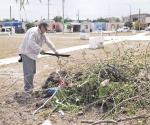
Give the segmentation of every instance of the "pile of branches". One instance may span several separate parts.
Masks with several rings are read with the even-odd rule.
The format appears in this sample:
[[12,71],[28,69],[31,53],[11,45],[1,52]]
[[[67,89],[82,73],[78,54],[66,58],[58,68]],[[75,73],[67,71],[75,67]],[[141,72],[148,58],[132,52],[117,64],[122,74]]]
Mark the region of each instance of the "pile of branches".
[[148,61],[150,57],[148,52],[144,54],[142,53],[137,55],[133,53],[133,50],[129,51],[120,57],[114,57],[108,60],[101,61],[96,63],[88,68],[88,70],[74,71],[68,71],[67,69],[56,72],[51,73],[45,83],[42,89],[46,89],[54,87],[58,87],[63,80],[64,86],[60,88],[56,96],[51,101],[49,105],[56,110],[60,109],[66,111],[74,113],[78,113],[79,111],[86,112],[91,107],[95,107],[100,110],[101,116],[101,120],[111,116],[113,118],[119,116],[119,114],[123,114],[130,115],[135,114],[140,109],[144,109],[148,110],[150,105],[150,64]]

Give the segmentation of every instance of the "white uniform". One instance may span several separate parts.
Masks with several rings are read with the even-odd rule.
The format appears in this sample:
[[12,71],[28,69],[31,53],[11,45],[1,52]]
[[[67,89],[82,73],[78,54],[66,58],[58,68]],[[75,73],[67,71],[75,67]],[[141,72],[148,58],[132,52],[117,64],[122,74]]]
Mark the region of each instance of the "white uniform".
[[20,54],[21,54],[25,55],[34,60],[36,60],[39,53],[40,53],[42,45],[45,43],[46,43],[51,50],[55,52],[56,52],[56,50],[54,44],[50,41],[46,35],[46,33],[42,34],[39,28],[37,27],[32,27],[34,28],[30,28],[26,33],[23,41],[20,47]]

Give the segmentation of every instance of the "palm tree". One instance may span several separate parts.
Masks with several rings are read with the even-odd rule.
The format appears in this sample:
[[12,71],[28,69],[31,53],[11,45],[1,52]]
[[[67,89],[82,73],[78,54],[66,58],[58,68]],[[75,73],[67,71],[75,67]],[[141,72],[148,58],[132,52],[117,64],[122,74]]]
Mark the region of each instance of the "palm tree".
[[[20,9],[24,8],[24,5],[29,3],[30,0],[15,0],[17,1],[15,2],[20,4]],[[41,2],[43,0],[38,0]]]
[[29,0],[15,0],[17,1],[15,2],[20,4],[20,11],[24,6],[25,4],[29,3]]

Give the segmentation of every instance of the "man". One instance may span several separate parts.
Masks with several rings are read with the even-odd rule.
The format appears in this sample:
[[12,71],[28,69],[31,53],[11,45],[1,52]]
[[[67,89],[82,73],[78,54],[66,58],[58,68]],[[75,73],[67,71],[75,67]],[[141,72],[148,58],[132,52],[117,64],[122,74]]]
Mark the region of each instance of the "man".
[[55,53],[57,54],[57,52],[54,45],[48,38],[45,33],[46,33],[47,30],[49,25],[46,23],[40,23],[38,27],[34,27],[29,29],[26,33],[23,41],[20,47],[20,53],[22,60],[23,64],[24,82],[24,88],[25,92],[30,93],[32,93],[33,89],[33,82],[34,76],[36,72],[36,61],[37,57],[41,50],[42,45],[45,43],[46,43],[49,48]]

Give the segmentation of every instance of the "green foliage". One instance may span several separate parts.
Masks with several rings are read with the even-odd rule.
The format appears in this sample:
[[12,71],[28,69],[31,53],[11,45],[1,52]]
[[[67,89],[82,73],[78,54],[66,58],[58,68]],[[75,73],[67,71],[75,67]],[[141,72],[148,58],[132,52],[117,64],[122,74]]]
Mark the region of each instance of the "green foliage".
[[34,23],[28,23],[24,26],[26,26],[27,30],[35,26]]
[[[104,86],[101,86],[100,82],[101,80],[98,75],[100,75],[94,71],[98,69],[97,67],[101,68],[104,67],[99,64],[100,65],[95,65],[96,67],[92,69],[94,73],[86,73],[86,76],[90,76],[87,78],[88,77],[84,77],[78,81],[77,81],[74,79],[73,81],[79,85],[81,86],[77,87],[64,88],[60,90],[57,96],[57,101],[58,99],[60,103],[61,101],[61,105],[59,105],[59,108],[63,109],[63,110],[72,112],[76,112],[83,108],[82,106],[87,105],[96,101],[99,100],[99,103],[101,106],[103,98],[104,99],[106,99],[106,103],[109,104],[114,103],[112,102],[108,102],[110,101],[105,98],[107,98],[111,99],[113,95],[116,105],[120,103],[124,100],[126,100],[126,99],[136,95],[137,93],[137,89],[132,82],[125,82],[119,83],[121,82],[115,82],[111,81],[108,85]],[[109,105],[108,107],[109,109],[114,108]],[[132,112],[130,111],[134,112],[134,110],[132,111],[131,109],[127,112]],[[85,83],[85,84],[82,83],[86,82]],[[97,80],[99,79],[100,81]],[[130,114],[132,113],[128,113]]]
[[56,22],[62,22],[62,17],[60,16],[56,16],[56,18],[55,16],[53,20]]
[[99,90],[99,93],[100,97],[103,96],[108,96],[112,94],[113,92],[115,96],[115,100],[116,104],[117,104],[129,97],[134,95],[134,88],[133,84],[127,83],[121,84],[117,82],[112,82],[108,85],[103,87],[101,86]]
[[131,29],[133,26],[132,22],[128,22],[130,21],[126,22],[125,22],[124,26],[129,27]]
[[134,24],[134,28],[135,30],[139,30],[140,24],[139,20],[138,22],[137,20]]
[[71,22],[72,22],[72,20],[68,18],[66,18],[65,20],[64,18],[64,23]]
[[67,29],[71,30],[72,27],[74,27],[70,24],[71,25],[67,25]]
[[[28,5],[30,0],[16,0],[16,4],[17,2],[20,6],[20,11],[23,7],[24,8],[25,3],[26,5],[27,3]],[[39,2],[42,2],[42,0],[39,0]]]
[[24,5],[29,3],[29,0],[16,0],[16,3],[19,3],[20,7],[20,11],[23,7],[24,9]]
[[[119,79],[118,82],[110,81],[109,84],[108,84],[104,86],[101,85],[102,78],[100,78],[98,71],[100,71],[104,66],[104,64],[96,64],[95,67],[93,66],[92,70],[88,70],[93,72],[92,73],[86,71],[85,76],[87,77],[81,77],[83,78],[79,80],[73,79],[73,82],[78,83],[79,86],[78,87],[74,87],[64,88],[60,90],[57,96],[57,99],[59,103],[59,108],[66,111],[73,112],[77,112],[82,109],[83,109],[84,106],[92,103],[98,101],[97,106],[101,106],[103,102],[104,99],[106,104],[108,109],[110,110],[114,107],[113,106],[115,102],[115,105],[119,105],[121,103],[125,100],[135,96],[138,94],[138,89],[136,85],[134,84],[133,83],[131,79],[129,80],[131,81],[122,81],[121,83]],[[146,106],[145,100],[140,100],[142,101],[137,101],[137,103],[134,103],[134,101],[130,101],[130,103],[127,102],[124,104],[123,105],[126,110],[125,110],[127,115],[130,115],[135,114],[135,113],[138,108],[142,108]],[[123,70],[124,72],[133,76],[134,76],[135,72],[138,74],[135,70],[136,69],[143,67],[141,64],[140,65],[136,65],[131,67],[129,67]],[[108,65],[113,65],[119,67],[119,64],[110,64]],[[117,111],[119,111],[121,107],[119,107],[118,106]],[[54,105],[58,104],[54,102]],[[120,68],[122,68],[121,65]],[[129,75],[125,76],[128,77],[128,76]],[[113,102],[112,100],[113,97]]]
[[99,18],[95,20],[92,21],[94,22],[109,22],[109,20],[101,17],[102,18]]
[[[150,90],[149,83],[149,79],[144,76],[146,76],[145,71],[149,69],[144,68],[150,65],[145,66],[145,59],[149,59],[149,53],[145,53],[144,49],[144,53],[136,54],[140,52],[137,46],[136,50],[133,50],[132,48],[121,51],[119,51],[119,54],[115,52],[113,57],[95,64],[89,64],[87,60],[84,53],[83,57],[86,63],[85,65],[89,65],[87,69],[83,67],[81,75],[75,78],[72,71],[69,71],[66,79],[71,79],[71,83],[77,84],[77,86],[62,88],[58,93],[54,101],[53,102],[53,106],[56,107],[58,106],[62,110],[71,112],[72,113],[76,113],[81,110],[85,111],[87,107],[90,110],[89,106],[98,108],[102,109],[107,114],[106,117],[112,117],[114,118],[123,113],[128,116],[133,115],[140,109],[148,109],[150,104],[149,99],[149,94]],[[109,78],[109,83],[104,85],[101,83]],[[141,80],[140,74],[144,74]],[[125,49],[122,46],[121,49]]]
[[105,18],[101,18],[103,17],[99,18],[95,20],[92,21],[94,22],[120,22],[120,19],[115,17]]
[[120,22],[120,19],[116,17],[110,17],[105,19],[109,20],[111,22]]

